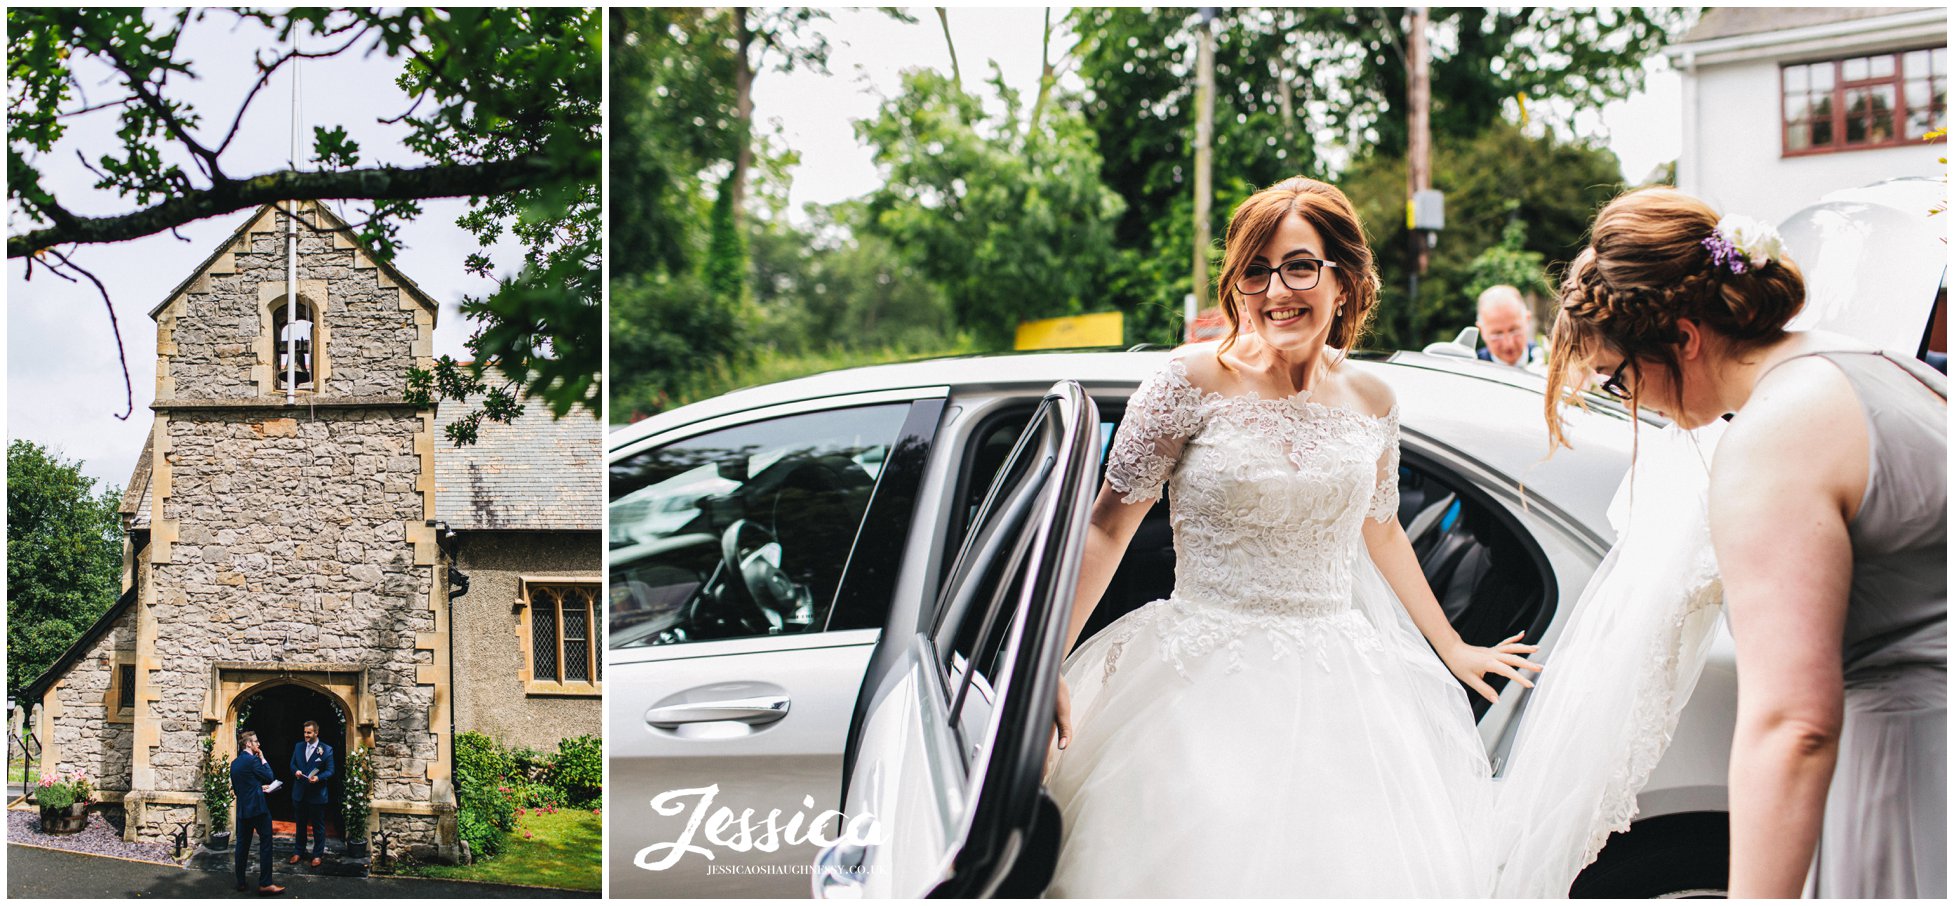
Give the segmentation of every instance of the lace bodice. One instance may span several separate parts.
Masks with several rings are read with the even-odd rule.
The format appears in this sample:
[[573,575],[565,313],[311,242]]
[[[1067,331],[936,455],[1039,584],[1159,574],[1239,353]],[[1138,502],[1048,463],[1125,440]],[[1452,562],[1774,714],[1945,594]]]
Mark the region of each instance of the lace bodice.
[[1279,399],[1204,393],[1188,380],[1185,364],[1177,358],[1143,383],[1131,400],[1109,457],[1107,480],[1129,503],[1158,497],[1163,484],[1169,488],[1177,560],[1175,598],[1263,615],[1326,616],[1350,610],[1354,557],[1363,556],[1361,530],[1365,516],[1382,520],[1396,515],[1398,410],[1379,418],[1310,401],[1307,392]]

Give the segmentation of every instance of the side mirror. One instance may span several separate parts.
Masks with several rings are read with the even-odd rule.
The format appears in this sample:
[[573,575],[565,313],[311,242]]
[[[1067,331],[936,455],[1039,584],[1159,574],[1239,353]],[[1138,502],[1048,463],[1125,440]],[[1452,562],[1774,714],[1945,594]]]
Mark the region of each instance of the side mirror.
[[1453,340],[1431,343],[1424,347],[1423,352],[1433,355],[1469,358],[1476,358],[1479,338],[1479,330],[1475,325],[1464,329]]

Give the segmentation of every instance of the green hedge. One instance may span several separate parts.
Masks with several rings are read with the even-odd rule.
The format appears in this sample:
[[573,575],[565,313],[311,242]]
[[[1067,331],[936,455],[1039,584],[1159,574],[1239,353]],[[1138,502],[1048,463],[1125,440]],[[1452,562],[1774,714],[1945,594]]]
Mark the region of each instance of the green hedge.
[[514,826],[517,808],[575,807],[583,808],[601,806],[603,757],[601,737],[586,735],[563,739],[553,754],[520,748],[509,749],[479,732],[461,733],[454,742],[459,832],[477,858],[498,853]]
[[565,803],[573,807],[594,807],[602,804],[603,754],[601,739],[596,736],[584,735],[560,740],[557,755],[552,759],[547,775],[549,786],[561,793]]
[[477,857],[491,856],[500,851],[515,822],[516,800],[506,782],[514,764],[506,750],[488,736],[472,731],[457,735],[455,742],[455,779],[458,804],[458,822],[460,835]]

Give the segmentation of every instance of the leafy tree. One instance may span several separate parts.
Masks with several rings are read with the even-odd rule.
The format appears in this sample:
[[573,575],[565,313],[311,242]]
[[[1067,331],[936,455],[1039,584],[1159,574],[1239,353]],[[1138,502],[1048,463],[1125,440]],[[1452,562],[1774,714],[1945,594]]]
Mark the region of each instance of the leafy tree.
[[[1302,9],[1222,9],[1212,26],[1216,32],[1212,236],[1220,236],[1233,207],[1258,188],[1298,174],[1339,181],[1351,166],[1373,156],[1402,161],[1407,135],[1402,10],[1321,7]],[[1194,81],[1197,15],[1189,9],[1079,8],[1067,20],[1080,41],[1073,52],[1087,87],[1083,112],[1105,154],[1103,176],[1129,203],[1116,235],[1119,248],[1138,259],[1107,287],[1115,306],[1135,314],[1151,340],[1171,340],[1180,298],[1190,290]],[[1587,107],[1625,96],[1640,86],[1642,64],[1683,17],[1667,9],[1432,8],[1432,131],[1435,136],[1476,136],[1499,120],[1508,100],[1523,92],[1531,99],[1565,99]],[[1402,167],[1395,186],[1374,185],[1388,204],[1401,207],[1405,193]]]
[[8,521],[7,685],[10,693],[18,692],[37,678],[115,602],[120,590],[122,534],[118,511],[121,494],[116,488],[95,491],[95,480],[84,475],[78,462],[70,462],[29,441],[16,440],[9,443],[7,483]]
[[874,149],[874,161],[887,172],[886,183],[867,198],[869,221],[865,229],[890,241],[949,298],[959,326],[974,332],[983,344],[1007,347],[1019,321],[1106,308],[1099,299],[1105,274],[1114,271],[1113,226],[1123,207],[1122,199],[1099,180],[1100,160],[1092,135],[1076,112],[1057,99],[1032,130],[1018,95],[994,68],[989,82],[1003,103],[1000,115],[987,117],[980,102],[940,73],[917,69],[903,74],[903,88],[876,116],[856,123],[857,134]]
[[[9,8],[8,194],[17,216],[7,252],[67,278],[92,277],[63,246],[124,241],[263,203],[308,199],[354,199],[372,203],[359,237],[385,259],[397,251],[399,224],[420,214],[419,199],[467,196],[471,209],[459,221],[484,247],[467,261],[472,272],[489,273],[486,249],[508,231],[529,254],[525,268],[486,297],[465,300],[461,309],[484,324],[469,342],[476,363],[414,375],[417,397],[486,394],[487,404],[457,432],[466,441],[479,418],[512,419],[517,388],[547,402],[560,417],[575,405],[596,413],[601,400],[600,231],[601,94],[597,12],[577,8],[199,9],[159,12],[130,8],[14,8]],[[225,160],[255,99],[277,71],[297,59],[378,53],[403,62],[399,83],[413,102],[390,121],[408,124],[406,146],[427,161],[418,166],[367,165],[341,124],[314,127],[312,154],[320,168],[245,175],[234,174]],[[185,29],[212,16],[262,24],[283,43],[303,34],[312,50],[257,54],[258,77],[234,117],[210,120],[169,84],[196,78],[195,64],[179,51]],[[122,195],[135,209],[101,216],[79,215],[43,185],[40,166],[74,119],[92,116],[116,116],[120,146],[85,161],[102,189]],[[110,73],[110,100],[91,102],[81,95],[101,68]],[[483,380],[491,365],[499,376],[492,387]]]
[[1514,224],[1524,224],[1523,237],[1511,247],[1515,253],[1535,255],[1550,270],[1568,262],[1581,249],[1594,214],[1623,188],[1619,162],[1613,153],[1581,141],[1562,140],[1550,134],[1532,138],[1515,125],[1501,122],[1470,137],[1436,133],[1433,154],[1434,186],[1446,193],[1447,223],[1431,253],[1429,269],[1420,279],[1417,307],[1410,304],[1409,286],[1412,263],[1402,205],[1405,164],[1401,157],[1373,156],[1353,165],[1339,183],[1356,205],[1370,235],[1383,280],[1379,311],[1368,346],[1375,348],[1415,348],[1454,333],[1475,320],[1473,288],[1478,278],[1472,266],[1485,250],[1509,241],[1508,229]]
[[611,368],[618,384],[614,412],[657,411],[686,394],[715,372],[746,357],[751,229],[748,195],[756,173],[772,166],[752,125],[751,84],[761,72],[825,67],[827,43],[812,27],[828,14],[806,8],[618,9],[609,12],[614,135],[610,154],[612,246],[619,250],[611,282]]
[[824,350],[887,348],[930,352],[957,331],[950,302],[889,239],[861,228],[867,212],[859,201],[827,207],[809,206],[814,224],[803,230],[783,218],[761,221],[752,235],[753,288],[758,317],[752,328],[755,341],[773,351],[795,354]]
[[1497,285],[1513,286],[1524,295],[1536,298],[1551,294],[1553,288],[1548,281],[1544,254],[1525,247],[1527,228],[1523,221],[1514,218],[1507,223],[1499,243],[1483,251],[1466,266],[1464,296],[1475,300],[1485,290]]

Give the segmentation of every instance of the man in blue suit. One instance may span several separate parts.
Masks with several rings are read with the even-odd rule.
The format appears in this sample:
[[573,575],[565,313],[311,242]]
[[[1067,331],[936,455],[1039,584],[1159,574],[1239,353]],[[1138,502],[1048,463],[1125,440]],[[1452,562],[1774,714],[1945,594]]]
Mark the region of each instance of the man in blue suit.
[[266,797],[275,782],[274,773],[262,752],[255,731],[246,730],[239,734],[238,742],[240,751],[230,768],[237,817],[235,859],[237,891],[247,891],[246,872],[251,835],[255,832],[259,838],[259,894],[276,895],[284,892],[285,888],[272,884],[273,834],[271,817]]
[[325,838],[325,812],[328,799],[327,782],[334,772],[333,751],[329,745],[321,740],[317,722],[309,720],[303,725],[304,741],[294,748],[290,765],[293,778],[291,793],[295,807],[297,822],[294,853],[289,862],[296,865],[304,858],[309,827],[313,828],[310,864],[314,867],[321,865]]

